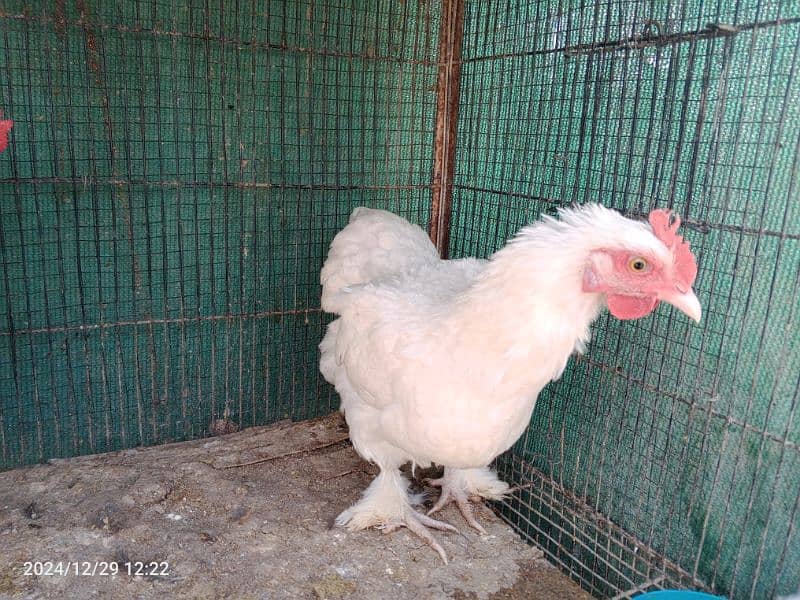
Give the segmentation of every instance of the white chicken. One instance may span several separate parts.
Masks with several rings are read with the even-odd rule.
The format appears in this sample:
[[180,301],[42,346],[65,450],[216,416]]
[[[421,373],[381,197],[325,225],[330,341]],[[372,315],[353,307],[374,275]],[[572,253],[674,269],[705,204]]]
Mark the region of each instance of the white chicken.
[[[639,318],[651,312],[660,301],[668,302],[699,322],[702,308],[692,289],[698,268],[688,245],[676,232],[680,221],[664,209],[651,212],[648,224],[626,218],[614,211],[595,204],[560,211],[560,221],[549,217],[520,231],[510,243],[488,259],[441,260],[424,230],[389,212],[364,208],[354,209],[348,225],[336,235],[321,273],[323,309],[340,316],[329,325],[321,346],[321,373],[338,391],[354,448],[364,458],[379,465],[380,472],[357,503],[337,516],[336,524],[356,530],[375,526],[389,532],[405,526],[424,540],[447,562],[445,551],[428,529],[455,530],[452,526],[427,516],[453,501],[469,524],[482,533],[469,504],[470,497],[500,499],[509,488],[486,466],[514,443],[527,427],[539,392],[549,382],[560,376],[572,352],[582,351],[590,336],[589,327],[604,306],[620,319]],[[415,465],[443,464],[445,476],[430,483],[441,487],[441,497],[426,516],[414,510],[400,466],[410,461]]]

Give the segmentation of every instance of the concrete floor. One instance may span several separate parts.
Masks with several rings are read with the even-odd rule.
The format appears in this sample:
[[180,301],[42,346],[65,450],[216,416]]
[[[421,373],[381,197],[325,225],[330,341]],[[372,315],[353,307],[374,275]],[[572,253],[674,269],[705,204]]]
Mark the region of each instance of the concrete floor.
[[[375,530],[354,533],[330,528],[335,515],[355,501],[374,475],[374,468],[360,459],[349,444],[343,419],[334,415],[314,421],[278,424],[197,441],[66,460],[0,474],[0,598],[316,598],[457,599],[488,598],[587,599],[591,597],[541,558],[541,552],[523,543],[512,530],[485,507],[476,513],[489,534],[482,537],[468,527],[453,506],[442,512],[440,517],[458,527],[461,534],[435,532],[451,560],[446,567],[432,549],[404,530],[386,536]],[[26,561],[52,562],[51,575],[26,575]],[[153,562],[159,574],[148,573]]]

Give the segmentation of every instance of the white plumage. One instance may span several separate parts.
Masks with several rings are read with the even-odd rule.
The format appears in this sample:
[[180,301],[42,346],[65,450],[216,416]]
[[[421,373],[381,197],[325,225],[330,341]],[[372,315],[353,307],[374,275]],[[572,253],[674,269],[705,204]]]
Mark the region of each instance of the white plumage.
[[499,499],[509,487],[485,466],[517,440],[527,425],[541,387],[560,376],[570,355],[589,341],[589,326],[604,306],[604,294],[581,291],[591,254],[598,249],[628,249],[670,264],[671,252],[647,224],[630,220],[595,204],[578,209],[561,211],[561,220],[548,218],[522,230],[511,243],[488,259],[440,260],[425,231],[388,212],[363,208],[355,209],[348,225],[334,239],[321,274],[323,310],[340,315],[329,326],[321,345],[321,372],[338,390],[355,449],[382,469],[358,503],[341,514],[336,523],[354,529],[378,526],[389,532],[404,525],[425,539],[446,560],[445,553],[426,528],[454,529],[414,511],[399,467],[410,460],[417,465],[444,464],[446,476],[433,484],[442,485],[442,496],[433,510],[455,500],[468,522],[481,531],[466,502],[470,496]]

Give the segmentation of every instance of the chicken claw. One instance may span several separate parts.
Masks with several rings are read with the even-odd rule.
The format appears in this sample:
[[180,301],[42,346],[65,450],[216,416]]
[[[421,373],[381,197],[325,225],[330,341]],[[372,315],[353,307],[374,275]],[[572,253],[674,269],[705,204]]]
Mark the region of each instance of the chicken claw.
[[438,553],[444,563],[448,564],[447,556],[444,550],[428,529],[429,528],[445,531],[459,532],[454,526],[431,518],[423,514],[414,512],[408,513],[402,518],[392,520],[379,527],[384,534],[389,534],[403,527],[405,527],[420,538]]
[[427,514],[430,515],[440,510],[446,506],[451,502],[454,502],[468,524],[482,535],[486,535],[486,531],[475,518],[472,507],[469,500],[480,501],[480,497],[475,495],[469,496],[460,488],[453,485],[444,477],[436,479],[426,479],[425,482],[432,486],[441,488],[441,494],[438,500]]

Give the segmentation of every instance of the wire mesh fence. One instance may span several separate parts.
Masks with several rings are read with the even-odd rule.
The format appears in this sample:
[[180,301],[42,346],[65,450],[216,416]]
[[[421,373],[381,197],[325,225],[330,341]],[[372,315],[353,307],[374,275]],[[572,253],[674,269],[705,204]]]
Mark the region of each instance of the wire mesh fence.
[[800,139],[799,12],[797,3],[756,1],[728,3],[687,0],[675,2],[466,2],[451,249],[453,256],[489,254],[522,224],[571,202],[598,201],[641,217],[655,206],[673,208],[681,214],[701,268],[697,284],[705,312],[702,327],[693,327],[663,307],[651,318],[631,323],[600,319],[588,354],[575,360],[560,380],[541,393],[529,432],[497,463],[504,474],[520,488],[500,510],[526,535],[543,545],[550,556],[597,596],[613,596],[676,585],[714,589],[739,598],[770,598],[800,587],[800,541],[797,537],[800,466],[798,295],[800,280],[800,201],[796,186]]
[[[319,309],[318,273],[329,242],[356,205],[388,208],[426,227],[434,211],[446,227],[450,256],[489,255],[523,224],[572,202],[598,201],[639,217],[657,205],[679,211],[700,267],[697,285],[705,320],[696,328],[664,306],[648,319],[625,323],[601,317],[588,353],[572,361],[561,380],[542,392],[529,431],[496,465],[517,490],[498,510],[524,535],[540,544],[553,560],[597,597],[629,597],[639,590],[681,585],[717,590],[737,598],[770,598],[800,587],[800,459],[798,295],[800,284],[800,200],[797,189],[800,136],[800,4],[788,1],[464,0],[461,51],[439,54],[441,15],[460,15],[456,1],[328,1],[129,2],[6,2],[0,9],[0,107],[15,123],[9,147],[0,158],[0,469],[46,459],[191,438],[286,418],[306,418],[334,410],[338,401],[317,373],[317,347],[326,319]],[[437,91],[443,71],[457,84],[458,102],[438,103],[458,123],[449,142],[436,135]]]
[[319,0],[311,2],[108,2],[4,3],[0,12],[0,107],[15,123],[9,149],[0,156],[0,239],[2,322],[0,326],[0,468],[69,455],[184,439],[284,418],[305,418],[334,410],[335,400],[318,376],[316,349],[325,319],[319,309],[318,271],[330,240],[357,204],[388,208],[424,225],[428,221],[438,43],[438,11],[426,4],[383,2],[365,5]]

